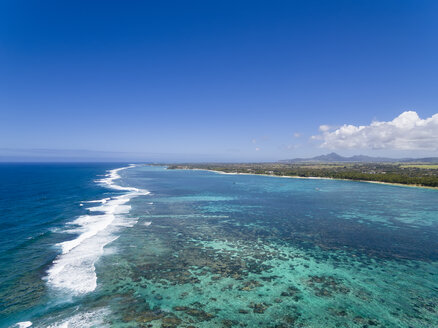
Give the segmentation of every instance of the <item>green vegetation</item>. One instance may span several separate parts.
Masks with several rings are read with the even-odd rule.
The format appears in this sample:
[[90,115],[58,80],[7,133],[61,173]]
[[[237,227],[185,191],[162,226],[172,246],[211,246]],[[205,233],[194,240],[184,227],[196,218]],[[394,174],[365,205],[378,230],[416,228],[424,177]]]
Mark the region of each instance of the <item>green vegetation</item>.
[[363,181],[370,181],[432,187],[438,187],[438,165],[422,164],[408,165],[397,163],[324,163],[319,164],[311,163],[290,164],[282,163],[240,163],[238,164],[192,164],[170,165],[168,169],[202,169],[219,171],[227,173],[238,173],[261,174],[277,176],[306,177],[317,177]]
[[406,164],[404,165],[400,165],[401,168],[414,168],[431,169],[438,169],[438,164]]

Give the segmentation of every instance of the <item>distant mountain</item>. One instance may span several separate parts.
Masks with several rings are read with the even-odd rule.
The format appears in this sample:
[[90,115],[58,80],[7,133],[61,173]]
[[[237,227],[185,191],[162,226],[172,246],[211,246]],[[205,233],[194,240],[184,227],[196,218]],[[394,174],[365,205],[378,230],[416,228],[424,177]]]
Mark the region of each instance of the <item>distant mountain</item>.
[[438,157],[420,158],[403,158],[399,159],[380,157],[374,157],[362,155],[357,155],[349,157],[345,157],[333,152],[331,153],[310,158],[298,158],[285,160],[281,160],[278,162],[285,163],[310,163],[314,162],[319,163],[326,163],[349,162],[351,163],[356,162],[381,163],[384,162],[413,162],[434,163],[438,163]]

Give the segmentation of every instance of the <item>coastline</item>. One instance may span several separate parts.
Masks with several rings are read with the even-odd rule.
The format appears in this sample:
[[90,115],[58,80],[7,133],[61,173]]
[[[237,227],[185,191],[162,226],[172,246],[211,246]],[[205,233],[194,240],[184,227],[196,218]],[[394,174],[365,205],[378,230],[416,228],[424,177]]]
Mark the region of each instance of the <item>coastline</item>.
[[192,168],[185,168],[188,170],[197,170],[208,171],[220,174],[231,175],[251,175],[262,176],[282,178],[302,179],[321,180],[329,180],[348,181],[359,182],[379,184],[405,187],[438,190],[438,187],[433,187],[411,184],[392,183],[379,181],[363,180],[345,179],[326,177],[312,177],[290,176],[282,176],[266,174],[249,173],[233,172],[226,172],[215,170],[206,169]]

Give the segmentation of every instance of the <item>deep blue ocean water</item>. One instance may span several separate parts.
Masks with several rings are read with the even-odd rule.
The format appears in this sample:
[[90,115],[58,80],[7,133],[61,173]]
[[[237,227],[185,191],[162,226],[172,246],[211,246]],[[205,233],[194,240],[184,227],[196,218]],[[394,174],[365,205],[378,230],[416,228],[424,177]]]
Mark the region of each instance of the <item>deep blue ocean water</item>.
[[345,181],[296,179],[246,175],[227,175],[204,171],[168,170],[164,167],[138,166],[116,171],[124,164],[0,164],[0,327],[77,327],[393,327],[438,327],[438,191],[434,190]]
[[0,208],[1,212],[0,221],[0,327],[6,326],[21,318],[28,317],[34,309],[44,307],[45,299],[48,298],[45,282],[41,279],[59,251],[55,245],[60,242],[73,237],[63,232],[66,223],[77,217],[86,213],[85,207],[79,205],[84,201],[98,199],[106,195],[111,195],[112,191],[96,184],[95,180],[106,174],[106,170],[122,166],[119,164],[0,164]]

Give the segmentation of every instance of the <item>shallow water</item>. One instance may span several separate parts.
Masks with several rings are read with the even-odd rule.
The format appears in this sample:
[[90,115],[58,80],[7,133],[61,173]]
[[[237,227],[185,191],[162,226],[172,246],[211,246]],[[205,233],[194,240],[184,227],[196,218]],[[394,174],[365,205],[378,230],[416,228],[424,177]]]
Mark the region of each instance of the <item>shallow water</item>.
[[[77,293],[52,288],[45,279],[56,253],[38,274],[21,281],[31,291],[43,288],[42,295],[36,302],[22,305],[14,322],[31,320],[34,327],[104,327],[388,327],[438,327],[438,191],[432,190],[344,181],[288,179],[261,176],[225,175],[202,171],[168,170],[162,167],[139,166],[121,171],[117,185],[152,192],[129,198],[129,213],[119,213],[118,221],[131,223],[111,225],[88,240],[95,243],[109,234],[115,239],[102,244],[102,253],[95,262],[96,289]],[[130,190],[109,192],[110,197],[119,197]],[[8,318],[15,315],[7,302]],[[84,207],[97,206],[91,202]]]

